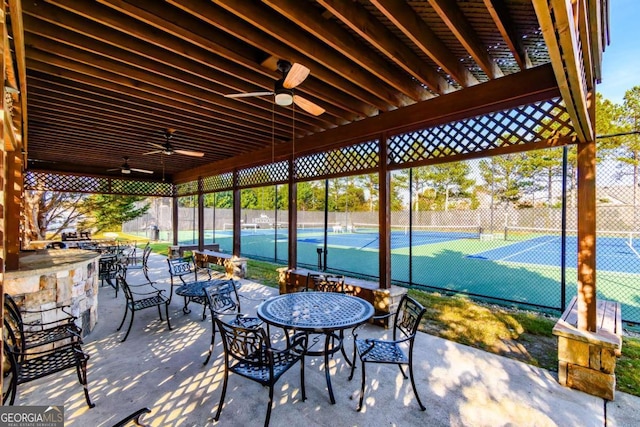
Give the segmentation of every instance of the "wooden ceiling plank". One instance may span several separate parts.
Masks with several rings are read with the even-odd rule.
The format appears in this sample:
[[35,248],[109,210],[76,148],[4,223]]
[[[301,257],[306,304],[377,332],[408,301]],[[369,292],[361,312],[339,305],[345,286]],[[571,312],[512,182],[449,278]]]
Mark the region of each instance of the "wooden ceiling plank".
[[452,92],[454,88],[430,66],[426,63],[396,36],[363,7],[356,3],[351,3],[338,0],[321,0],[317,1],[333,15],[373,46],[404,70],[437,94]]
[[[270,111],[263,111],[259,114],[243,103],[234,103],[222,97],[219,103],[217,98],[213,99],[205,94],[194,91],[188,94],[184,94],[185,87],[172,80],[149,76],[142,72],[118,64],[101,61],[100,65],[104,68],[95,68],[96,63],[91,61],[86,54],[75,53],[73,57],[61,58],[40,50],[30,49],[28,58],[40,61],[61,68],[63,72],[72,71],[97,79],[96,84],[101,87],[108,83],[139,90],[147,93],[149,97],[176,99],[189,105],[195,105],[211,111],[220,111],[224,108],[229,110],[229,114],[238,115],[242,114],[248,117],[260,117],[267,122],[271,120]],[[287,118],[276,115],[275,121],[282,125],[289,124]],[[298,128],[309,132],[313,129],[301,122]],[[83,62],[74,62],[81,57],[85,57]],[[57,47],[58,54],[63,47]]]
[[[363,112],[365,116],[373,116],[380,110],[386,111],[391,108],[391,104],[384,101],[379,94],[361,87],[350,79],[338,75],[334,70],[330,69],[271,37],[266,36],[263,32],[253,27],[246,22],[205,0],[166,0],[170,4],[187,12],[207,23],[250,44],[263,50],[273,56],[295,62],[302,63],[311,69],[312,75],[332,86],[360,101],[368,107]],[[345,71],[350,72],[351,67]]]
[[[101,109],[91,106],[86,102],[75,102],[71,100],[62,101],[58,98],[51,96],[46,96],[39,93],[33,96],[30,102],[36,107],[47,109],[53,113],[58,111],[60,116],[76,114],[75,121],[86,117],[89,122],[93,121],[104,129],[111,125],[124,124],[129,124],[128,130],[145,126],[155,129],[162,129],[166,127],[166,122],[159,119],[148,118],[144,117],[134,117],[124,112],[120,113],[107,109]],[[223,136],[234,140],[241,139],[246,147],[260,148],[264,147],[264,138],[258,138],[231,130],[226,130],[216,127],[216,129],[209,129],[209,135],[214,134],[219,137]],[[207,135],[190,125],[188,127],[192,135]],[[231,148],[234,144],[226,144]]]
[[532,66],[531,61],[525,48],[518,36],[504,0],[484,0],[484,3],[493,21],[514,58],[520,69],[523,70]]
[[[318,63],[366,90],[370,93],[375,95],[394,107],[398,107],[406,104],[406,99],[377,77],[355,65],[343,56],[338,54],[328,47],[320,43],[307,33],[285,21],[283,17],[270,9],[253,2],[238,2],[222,0],[216,0],[215,3],[234,15],[238,16],[267,35],[276,39],[281,43],[288,46],[293,50],[303,53],[304,57],[312,58],[314,62]],[[263,35],[258,38],[255,34],[252,38],[254,43],[265,43],[268,38]],[[238,38],[244,38],[244,34],[234,33]],[[303,58],[301,64],[307,65]]]
[[[409,132],[484,114],[508,109],[560,96],[560,92],[551,65],[543,65],[459,91],[454,92],[371,118],[296,140],[296,154],[304,155],[314,152],[320,152],[350,143],[355,143],[379,136],[383,132],[388,135]],[[197,167],[192,170],[177,172],[174,177],[177,183],[188,181],[198,176],[204,176],[244,167],[243,159],[235,158]],[[280,158],[292,155],[289,145],[278,145],[273,154],[269,148],[254,152],[245,163],[256,164],[270,161],[271,157]]]
[[[154,44],[192,61],[196,61],[206,66],[215,68],[231,76],[240,78],[263,89],[272,90],[276,81],[281,77],[277,71],[258,66],[255,58],[241,55],[233,49],[239,42],[222,31],[213,31],[214,28],[191,16],[177,16],[176,10],[168,10],[166,6],[154,0],[150,2],[146,1],[139,2],[135,5],[119,1],[103,1],[107,6],[147,24],[172,36],[158,35],[157,31],[139,31],[147,43]],[[310,78],[300,90],[329,113],[337,117],[344,117],[346,111],[358,117],[365,116],[370,107],[352,97],[341,96],[342,91],[327,91],[327,86]],[[124,21],[119,21],[119,30],[128,27]],[[189,49],[185,42],[198,47]],[[346,121],[354,121],[356,117],[350,116]],[[132,38],[123,36],[126,40]],[[232,39],[234,43],[228,44]]]
[[[124,93],[119,93],[112,90],[104,90],[100,88],[87,88],[81,82],[76,82],[73,86],[53,76],[42,76],[31,73],[29,77],[29,83],[31,87],[55,90],[66,96],[77,92],[79,97],[92,99],[105,98],[105,104],[112,105],[114,101],[119,107],[128,108],[132,114],[139,114],[144,113],[158,115],[165,120],[181,120],[177,122],[167,121],[164,127],[179,128],[181,123],[192,123],[205,129],[211,129],[212,122],[219,126],[225,126],[245,132],[249,132],[258,135],[271,135],[275,129],[276,137],[280,139],[284,135],[290,138],[291,130],[289,125],[284,129],[279,126],[273,127],[273,123],[264,123],[235,120],[225,115],[199,111],[196,109],[188,110],[186,105],[176,102],[160,105],[139,97],[135,98],[131,96],[136,92]],[[165,113],[168,109],[172,113]],[[189,114],[182,113],[189,110]]]
[[[383,61],[364,44],[341,26],[331,20],[323,19],[320,13],[315,9],[296,0],[261,0],[267,5],[334,49],[377,77],[415,101],[425,100],[433,97],[432,93],[427,90],[415,80],[404,74],[398,73],[396,69]],[[416,60],[414,64],[421,65],[423,73],[417,75],[436,93],[440,93],[440,76],[433,70]],[[417,59],[417,55],[409,55],[413,53],[407,48],[403,51],[398,48],[398,42],[391,46],[395,38],[392,33],[386,32],[382,37],[390,37],[385,45],[395,53],[406,54],[404,59]],[[361,21],[371,21],[369,29],[378,28],[382,32],[384,27],[375,25],[375,20],[371,22],[372,16],[365,16]],[[348,5],[345,1],[341,4]],[[351,7],[351,11],[356,9]]]
[[467,87],[478,84],[478,80],[465,68],[455,56],[436,35],[415,11],[411,7],[405,0],[371,0],[371,3],[382,13],[420,49],[442,68],[450,77],[463,87]]
[[[27,35],[31,45],[47,51],[56,51],[61,54],[68,53],[70,57],[74,54],[73,50],[57,48],[38,37],[43,37],[68,46],[79,51],[84,51],[97,56],[110,59],[117,64],[127,65],[145,71],[150,75],[157,75],[193,86],[198,92],[211,90],[224,91],[226,87],[240,87],[244,90],[251,91],[255,90],[255,86],[249,86],[238,80],[233,81],[226,75],[194,63],[181,63],[181,58],[176,58],[172,66],[157,63],[136,54],[98,42],[85,36],[54,28],[49,23],[39,22],[34,31],[29,30]],[[318,118],[307,115],[301,122],[317,126],[321,128],[332,127],[342,122],[341,118],[331,120],[331,117]],[[273,100],[261,99],[250,105],[271,112]],[[280,117],[288,121],[288,115],[278,108],[277,112]],[[182,93],[188,93],[184,89]]]
[[146,93],[140,93],[135,89],[128,87],[124,87],[114,83],[106,83],[85,74],[77,73],[71,70],[55,67],[50,64],[38,61],[28,61],[29,68],[34,69],[52,75],[52,79],[58,76],[69,79],[75,82],[90,86],[95,86],[100,90],[106,90],[124,97],[135,96],[141,99],[153,101],[158,105],[158,111],[168,111],[181,110],[190,112],[200,114],[204,117],[210,117],[212,121],[220,120],[219,115],[231,123],[237,122],[244,126],[248,123],[256,122],[256,118],[236,113],[228,116],[226,111],[210,111],[207,109],[200,109],[198,105],[193,105],[169,98],[150,96]]
[[490,79],[500,78],[504,75],[502,71],[488,53],[487,48],[482,42],[477,34],[456,3],[449,0],[429,0],[429,3],[473,59]]
[[587,90],[582,68],[583,64],[579,60],[579,46],[571,3],[565,0],[532,0],[540,24],[541,30],[548,48],[552,66],[567,110],[578,136],[580,142],[593,141],[595,137],[594,128],[589,116]]

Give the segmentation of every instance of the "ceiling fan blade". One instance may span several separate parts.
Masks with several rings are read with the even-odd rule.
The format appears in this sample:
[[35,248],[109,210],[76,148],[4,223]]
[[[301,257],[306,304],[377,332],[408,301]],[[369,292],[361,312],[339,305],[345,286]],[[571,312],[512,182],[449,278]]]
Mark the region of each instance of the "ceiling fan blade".
[[160,150],[156,150],[149,152],[144,153],[141,155],[147,155],[160,153],[164,152],[164,149]]
[[306,79],[310,72],[310,69],[298,63],[294,63],[291,68],[287,74],[283,83],[283,88],[290,89],[294,88],[300,84]]
[[107,169],[107,172],[119,171],[122,169],[120,168],[114,168],[110,169]]
[[315,116],[319,116],[325,112],[325,109],[310,101],[298,95],[294,95],[293,102],[294,100],[295,104],[307,112]]
[[175,149],[174,152],[180,154],[195,157],[203,157],[205,153],[196,151],[183,150]]
[[249,97],[264,96],[273,95],[273,91],[265,91],[261,92],[256,92],[242,93],[230,94],[224,95],[224,97],[229,98],[238,98]]
[[131,168],[130,170],[136,172],[149,174],[153,174],[153,171],[149,170],[135,168]]
[[164,149],[166,148],[163,145],[150,142],[147,141],[146,143],[150,145],[159,149],[165,150]]

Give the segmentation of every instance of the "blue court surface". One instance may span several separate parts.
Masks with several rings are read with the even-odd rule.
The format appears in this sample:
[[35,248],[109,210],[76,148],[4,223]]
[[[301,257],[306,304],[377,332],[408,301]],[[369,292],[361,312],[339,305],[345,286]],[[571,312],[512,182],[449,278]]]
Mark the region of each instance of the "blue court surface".
[[[561,238],[557,236],[541,236],[531,239],[517,242],[501,247],[472,255],[468,257],[496,261],[540,265],[561,266]],[[596,241],[596,264],[598,270],[603,271],[620,272],[634,274],[640,274],[640,249],[637,242],[632,250],[630,243],[626,238],[604,237],[598,237]],[[566,236],[566,267],[571,268],[577,268],[577,238],[573,236]]]

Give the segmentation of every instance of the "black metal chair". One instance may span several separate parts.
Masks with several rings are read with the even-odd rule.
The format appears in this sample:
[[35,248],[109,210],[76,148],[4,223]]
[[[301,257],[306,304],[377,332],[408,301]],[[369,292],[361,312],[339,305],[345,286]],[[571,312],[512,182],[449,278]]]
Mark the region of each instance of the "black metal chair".
[[206,365],[210,359],[214,348],[216,331],[216,323],[214,319],[218,317],[229,318],[227,323],[233,326],[238,326],[246,328],[253,328],[262,326],[263,322],[259,318],[247,316],[242,314],[241,306],[236,284],[234,280],[230,279],[205,288],[205,296],[207,299],[212,321],[212,332],[211,341],[208,354],[204,363]]
[[[198,276],[200,272],[200,280],[211,280],[212,278],[210,270],[206,269],[202,269],[197,267],[192,256],[187,257],[167,258],[171,283],[169,299],[171,301],[174,286],[181,286],[190,283],[195,282],[199,280]],[[185,297],[185,302],[183,310],[186,313],[190,312],[187,307],[189,302],[194,302],[203,305],[203,310],[202,319],[206,319],[206,308],[207,300],[203,295],[202,297]],[[203,278],[203,274],[207,275]]]
[[134,245],[132,250],[127,255],[124,265],[127,271],[132,270],[142,270],[143,273],[148,282],[152,282],[151,281],[148,275],[148,259],[152,250],[150,243],[147,243],[144,248],[141,256],[137,256],[137,250]]
[[225,363],[225,368],[223,386],[218,408],[214,419],[218,422],[224,401],[230,371],[269,388],[269,400],[264,427],[268,426],[273,402],[274,386],[281,376],[298,362],[300,362],[301,390],[302,401],[306,400],[304,376],[304,356],[306,349],[306,335],[297,333],[287,344],[286,348],[281,350],[272,348],[270,339],[263,328],[246,328],[226,323],[218,317],[213,317],[223,340]]
[[[73,342],[81,342],[82,330],[75,322],[78,318],[67,312],[68,307],[57,307],[49,309],[34,311],[21,310],[11,295],[4,293],[4,320],[9,323],[14,331],[16,331],[16,336],[22,337],[19,343],[21,352],[25,353],[30,350],[53,343],[62,344]],[[47,313],[58,310],[62,310],[66,316],[50,322],[42,322],[41,320],[32,322],[25,322],[22,315],[23,312],[29,315],[36,315],[40,318]]]
[[87,362],[90,356],[82,351],[80,340],[72,340],[68,343],[55,346],[39,346],[39,350],[31,349],[23,352],[23,342],[27,340],[23,331],[14,327],[9,321],[4,320],[4,341],[3,392],[3,404],[13,405],[17,394],[17,386],[47,376],[72,368],[76,369],[78,378],[83,387],[87,404],[91,409],[95,406],[91,401],[89,394],[87,380]]
[[101,280],[101,286],[104,286],[105,282],[111,286],[115,289],[115,296],[117,297],[119,288],[118,283],[115,279],[122,270],[122,265],[117,255],[113,254],[106,255],[102,255],[99,259],[99,268],[98,272],[99,276],[99,280]]
[[124,337],[121,341],[126,341],[131,329],[133,323],[135,312],[141,310],[153,307],[157,307],[159,315],[161,321],[163,321],[161,307],[164,304],[167,319],[168,329],[171,330],[169,311],[169,307],[170,299],[164,295],[164,290],[157,289],[152,283],[146,283],[139,285],[129,285],[123,275],[119,275],[116,279],[119,285],[123,290],[126,299],[125,312],[121,323],[117,329],[119,331],[123,326],[128,313],[131,312],[130,322],[126,333]]
[[308,273],[306,283],[305,291],[337,292],[340,293],[353,294],[348,291],[345,285],[345,280],[343,275],[330,274],[326,273]]
[[[356,331],[354,329],[354,359],[351,369],[349,380],[353,378],[356,354],[360,358],[362,366],[362,379],[359,403],[357,410],[361,410],[363,404],[366,376],[365,367],[367,363],[374,363],[397,364],[404,378],[408,379],[402,365],[408,365],[412,387],[421,411],[426,409],[419,397],[414,378],[413,369],[413,346],[419,324],[426,311],[422,305],[408,295],[404,295],[395,314],[392,340],[366,339],[358,339]],[[386,315],[373,317],[375,319],[382,319],[392,316],[393,312]]]

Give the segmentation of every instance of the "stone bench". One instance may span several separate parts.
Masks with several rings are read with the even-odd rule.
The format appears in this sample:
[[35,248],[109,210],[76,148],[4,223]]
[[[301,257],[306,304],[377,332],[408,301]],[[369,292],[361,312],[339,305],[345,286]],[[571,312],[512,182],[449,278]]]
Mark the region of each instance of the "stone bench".
[[226,276],[241,279],[246,276],[247,262],[246,258],[237,257],[231,254],[208,250],[200,251],[194,250],[192,251],[196,265],[203,267],[207,267],[210,263],[224,267]]
[[558,379],[560,384],[609,400],[614,400],[616,380],[615,375],[616,358],[621,355],[622,341],[621,304],[611,301],[597,300],[597,330],[593,332],[577,329],[578,313],[577,298],[574,297],[553,329],[553,334],[558,337]]
[[[354,295],[364,299],[371,303],[374,307],[375,311],[375,315],[380,315],[395,312],[402,297],[408,290],[402,287],[393,285],[388,289],[381,289],[378,282],[359,279],[349,277],[345,277],[345,285],[350,292]],[[295,292],[305,288],[308,274],[313,273],[322,274],[322,272],[300,268],[296,269],[289,269],[285,267],[277,270],[279,274],[279,280],[280,294]],[[388,321],[384,324],[388,327]]]

